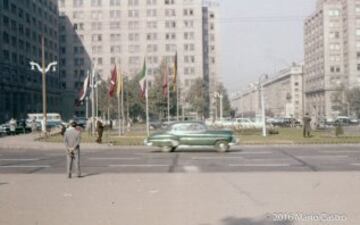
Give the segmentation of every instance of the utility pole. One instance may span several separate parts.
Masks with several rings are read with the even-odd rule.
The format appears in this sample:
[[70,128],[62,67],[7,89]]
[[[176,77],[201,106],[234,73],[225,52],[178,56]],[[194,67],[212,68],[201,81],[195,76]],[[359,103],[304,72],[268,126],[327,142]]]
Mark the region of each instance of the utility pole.
[[89,100],[88,96],[86,96],[85,101],[86,105],[85,103],[86,111],[86,118],[87,120],[89,116],[89,112],[88,108]]
[[94,92],[95,84],[95,70],[93,66],[92,70],[91,83],[91,101],[92,105],[91,103],[92,109],[92,135],[95,135],[95,90]]

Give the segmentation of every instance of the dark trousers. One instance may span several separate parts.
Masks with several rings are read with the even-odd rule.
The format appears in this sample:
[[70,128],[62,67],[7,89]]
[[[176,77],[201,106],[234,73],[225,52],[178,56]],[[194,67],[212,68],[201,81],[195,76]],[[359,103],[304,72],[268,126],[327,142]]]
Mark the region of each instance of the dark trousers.
[[98,143],[102,143],[102,139],[103,131],[101,128],[99,131],[98,129],[98,137],[96,141]]
[[305,129],[304,127],[303,132],[303,137],[310,137],[310,130],[309,129]]
[[80,148],[78,148],[72,153],[67,153],[67,174],[68,178],[71,178],[72,174],[72,168],[75,161],[75,165],[78,178],[79,177],[81,176],[80,161]]

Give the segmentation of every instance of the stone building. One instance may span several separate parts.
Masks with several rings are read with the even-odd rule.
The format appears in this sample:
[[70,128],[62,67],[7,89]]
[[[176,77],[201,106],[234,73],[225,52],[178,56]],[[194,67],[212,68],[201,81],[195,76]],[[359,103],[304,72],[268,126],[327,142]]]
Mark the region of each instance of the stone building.
[[[11,117],[19,119],[26,118],[26,114],[32,112],[42,112],[42,78],[41,73],[36,70],[32,71],[29,62],[34,61],[40,64],[42,55],[41,46],[41,37],[44,36],[45,44],[45,60],[46,64],[58,60],[59,47],[58,36],[58,9],[56,0],[25,0],[21,1],[13,0],[0,0],[0,64],[0,122],[8,121]],[[61,106],[60,87],[59,76],[58,72],[49,71],[46,76],[47,84],[47,94],[48,112],[60,112]]]

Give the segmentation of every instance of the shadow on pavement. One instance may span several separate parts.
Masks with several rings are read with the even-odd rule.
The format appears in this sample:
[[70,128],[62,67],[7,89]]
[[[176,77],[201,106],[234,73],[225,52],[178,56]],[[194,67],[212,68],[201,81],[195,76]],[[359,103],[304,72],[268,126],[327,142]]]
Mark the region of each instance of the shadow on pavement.
[[[197,148],[183,148],[177,149],[173,152],[170,153],[218,153],[216,149],[211,147],[209,148],[203,148],[205,149]],[[240,149],[236,149],[232,150],[232,149],[228,151],[222,154],[225,154],[235,152],[241,152],[244,150]],[[159,149],[158,149],[150,151],[153,153],[161,153],[163,152]]]
[[291,221],[287,220],[274,221],[275,218],[271,217],[273,216],[265,216],[267,217],[253,218],[244,218],[228,217],[223,219],[222,222],[223,225],[293,225],[295,224]]
[[81,175],[81,177],[79,178],[83,178],[93,176],[99,175],[102,173],[95,172],[93,173],[89,173]]

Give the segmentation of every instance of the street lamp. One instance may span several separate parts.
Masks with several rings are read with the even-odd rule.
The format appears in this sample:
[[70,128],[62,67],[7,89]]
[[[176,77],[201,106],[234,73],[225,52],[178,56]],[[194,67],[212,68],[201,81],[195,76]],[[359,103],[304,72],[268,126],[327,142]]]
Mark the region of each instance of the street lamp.
[[46,98],[47,100],[46,91],[46,74],[52,67],[52,71],[55,72],[57,63],[58,62],[54,61],[45,66],[45,62],[44,55],[43,53],[42,66],[39,65],[39,64],[32,61],[30,61],[31,68],[34,72],[35,68],[40,72],[42,73],[42,85],[43,105],[43,116],[42,131],[45,135],[46,134],[47,120],[47,103]]
[[259,77],[259,82],[258,82],[260,94],[261,96],[261,106],[262,122],[262,134],[265,138],[266,136],[266,126],[265,109],[265,103],[263,91],[263,85],[262,80],[266,80],[268,77],[268,75],[266,74],[264,74]]
[[220,100],[220,121],[224,120],[223,119],[223,95],[219,92],[215,92],[214,95],[215,100],[217,98],[221,99]]

